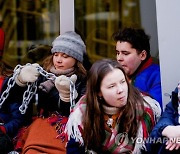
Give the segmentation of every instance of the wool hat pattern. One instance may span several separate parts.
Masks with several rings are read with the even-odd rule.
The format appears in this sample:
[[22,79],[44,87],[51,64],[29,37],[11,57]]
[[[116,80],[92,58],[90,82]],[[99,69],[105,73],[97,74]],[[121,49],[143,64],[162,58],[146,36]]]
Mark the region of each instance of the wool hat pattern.
[[52,46],[53,46],[51,50],[52,53],[59,52],[65,53],[66,54],[74,58],[82,63],[83,61],[83,56],[86,52],[86,46],[83,41],[81,37],[76,32],[70,31],[69,31],[65,32],[66,33],[60,35],[52,42]]

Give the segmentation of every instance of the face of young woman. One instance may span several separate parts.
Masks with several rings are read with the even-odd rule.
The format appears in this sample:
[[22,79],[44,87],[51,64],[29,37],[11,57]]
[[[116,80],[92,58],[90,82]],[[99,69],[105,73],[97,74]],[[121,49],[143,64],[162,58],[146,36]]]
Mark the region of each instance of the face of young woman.
[[146,56],[146,52],[144,51],[142,51],[139,55],[136,49],[134,48],[132,48],[131,44],[128,42],[122,42],[118,41],[116,45],[116,53],[117,51],[116,56],[117,60],[122,66],[124,70],[128,76],[133,74],[137,69],[143,60],[145,60]]
[[101,83],[100,89],[100,93],[99,95],[103,97],[105,101],[109,106],[118,107],[122,107],[127,104],[128,91],[128,87],[127,83],[125,79],[125,77],[122,71],[118,69],[114,69],[114,70],[108,73],[104,78]]
[[76,65],[76,59],[75,59],[71,57],[66,54],[60,52],[56,52],[55,54],[54,52],[53,58],[53,62],[55,69],[60,70],[66,70],[71,68],[74,67],[75,63]]

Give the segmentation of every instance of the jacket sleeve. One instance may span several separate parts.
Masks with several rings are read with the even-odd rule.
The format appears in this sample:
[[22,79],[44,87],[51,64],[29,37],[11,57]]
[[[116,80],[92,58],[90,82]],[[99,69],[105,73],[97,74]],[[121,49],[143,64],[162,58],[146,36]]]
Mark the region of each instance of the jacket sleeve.
[[[25,90],[25,88],[20,87],[15,84],[10,90],[8,96],[2,105],[1,109],[0,110],[0,117],[2,120],[4,124],[3,126],[5,127],[6,132],[10,137],[14,137],[14,135],[16,135],[19,129],[22,125],[23,123],[24,115],[21,114],[19,110],[19,107],[22,103],[23,98],[23,94]],[[7,89],[9,78],[6,78],[6,79],[3,84],[3,92]]]
[[160,119],[153,129],[146,143],[146,153],[150,154],[153,153],[165,153],[160,151],[166,150],[165,149],[165,144],[167,140],[167,138],[163,136],[162,137],[162,132],[164,129],[166,127],[170,125],[177,125],[177,113],[172,103],[173,102],[169,102],[166,106],[165,110],[162,115]]
[[12,103],[14,104],[10,104],[9,111],[8,119],[5,119],[8,121],[5,121],[4,126],[6,130],[6,132],[9,136],[14,137],[17,133],[19,129],[22,126],[23,122],[23,118],[24,120],[23,116],[25,116],[21,114],[19,110],[19,104],[17,103]]
[[23,95],[25,91],[27,88],[28,87],[21,87],[19,86],[15,83],[13,87],[8,87],[10,83],[11,86],[13,85],[11,85],[12,83],[13,82],[7,83],[10,81],[8,80],[12,80],[8,77],[4,80],[2,87],[2,91],[1,96],[2,94],[2,93],[8,89],[8,88],[10,88],[8,96],[7,99],[10,100],[16,101],[21,103],[23,99]]
[[162,115],[160,119],[156,125],[155,126],[152,132],[151,133],[151,137],[162,137],[162,132],[164,128],[170,125],[177,125],[177,118],[178,116],[176,110],[175,110],[173,105],[172,102],[169,102],[166,106],[165,110]]

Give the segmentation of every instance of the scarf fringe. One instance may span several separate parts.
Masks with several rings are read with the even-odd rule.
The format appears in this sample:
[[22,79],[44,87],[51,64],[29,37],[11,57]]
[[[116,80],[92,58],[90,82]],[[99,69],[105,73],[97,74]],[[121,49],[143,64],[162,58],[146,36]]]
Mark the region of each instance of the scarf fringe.
[[[69,141],[71,137],[72,138],[82,146],[84,145],[84,142],[82,136],[82,132],[83,128],[81,128],[82,124],[82,119],[83,113],[85,110],[86,106],[87,105],[83,104],[78,103],[74,109],[74,111],[70,114],[68,122],[65,129],[65,134],[67,134],[67,137]],[[79,102],[81,102],[80,100]],[[78,116],[78,120],[77,118]]]
[[[69,119],[65,129],[65,133],[67,136],[67,137],[69,141],[72,137],[76,142],[80,142],[78,143],[83,146],[84,144],[84,142],[82,136],[83,125],[82,124],[83,117],[86,107],[86,105],[84,101],[84,97],[83,99],[82,97],[76,105],[69,117]],[[144,102],[148,102],[149,103],[144,103],[146,108],[147,105],[147,108],[152,107],[154,115],[158,118],[159,116],[160,118],[161,110],[161,109],[158,103],[158,102],[151,98],[147,96],[144,96]],[[145,133],[144,126],[148,127],[145,122],[144,124],[142,120],[139,124],[139,129],[138,127],[137,136],[135,137],[143,139],[146,138],[149,132],[148,131],[146,135]],[[145,147],[145,141],[141,142],[143,143],[135,143],[134,150],[133,149],[133,154],[140,154],[142,149],[146,148]],[[153,119],[153,114],[152,117]],[[148,105],[149,104],[151,105]]]
[[[143,96],[144,100],[149,104],[153,111],[156,124],[158,122],[161,116],[161,112],[162,112],[161,108],[159,104],[156,100],[151,98],[152,97],[147,96]],[[144,103],[146,107],[148,106],[146,105],[148,104]]]
[[[141,154],[141,148],[142,150],[144,146],[145,148],[145,145],[144,141],[140,143],[137,143],[136,141],[134,149],[132,153],[133,154]],[[138,129],[137,136],[137,138],[139,138],[143,139],[143,127],[141,122],[140,125]]]
[[66,139],[67,141],[67,138],[64,132],[68,119],[67,117],[59,115],[60,114],[55,114],[55,113],[51,115],[52,116],[48,118],[48,122],[52,125],[50,126],[54,126],[55,124],[55,128],[58,135],[56,137],[57,139],[61,139],[63,143]]

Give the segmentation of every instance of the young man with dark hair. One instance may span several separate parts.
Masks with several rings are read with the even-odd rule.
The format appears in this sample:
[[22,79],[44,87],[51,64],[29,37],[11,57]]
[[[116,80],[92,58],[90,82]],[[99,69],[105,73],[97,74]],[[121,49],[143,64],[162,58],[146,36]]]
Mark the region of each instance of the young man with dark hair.
[[149,40],[150,40],[149,36],[145,33],[143,29],[126,28],[124,29],[119,31],[113,34],[113,37],[116,42],[116,57],[118,62],[122,65],[132,84],[136,87],[142,92],[149,94],[150,96],[158,101],[162,109],[162,97],[161,88],[160,71],[160,66],[154,63],[150,53],[150,45]]

